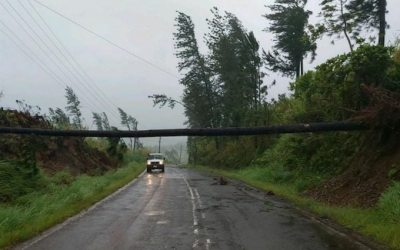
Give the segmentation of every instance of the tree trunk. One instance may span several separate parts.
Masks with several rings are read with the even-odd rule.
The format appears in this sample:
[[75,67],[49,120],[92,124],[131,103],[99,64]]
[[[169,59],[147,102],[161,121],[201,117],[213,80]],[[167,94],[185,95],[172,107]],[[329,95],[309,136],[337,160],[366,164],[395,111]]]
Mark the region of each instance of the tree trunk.
[[131,152],[133,149],[133,141],[131,137],[130,139],[130,146]]
[[[212,128],[216,128],[215,119],[214,106],[215,108],[213,97],[211,92],[209,79],[206,74],[205,69],[205,64],[204,60],[201,56],[197,47],[197,50],[196,51],[198,60],[199,60],[203,78],[205,85],[207,97],[210,105],[211,117],[212,115],[211,126]],[[216,142],[216,143],[218,147],[218,142]]]
[[345,20],[344,9],[345,1],[341,0],[340,5],[341,3],[341,15],[343,22],[343,31],[345,35],[347,41],[349,45],[351,52],[353,52],[353,44],[352,44],[349,36],[347,30],[348,26],[346,18]]
[[379,3],[378,9],[379,7],[379,39],[378,44],[382,46],[385,46],[385,41],[386,23],[386,0],[379,0],[378,5]]
[[[258,91],[260,83],[260,80],[259,73],[258,71],[258,76],[256,78],[254,89],[254,107],[255,113],[254,111],[255,117],[252,118],[255,118],[254,126],[257,127],[258,125],[258,101],[259,103],[258,94],[259,96]],[[258,146],[258,138],[256,137],[254,139],[254,143],[256,149]]]
[[301,76],[303,76],[304,72],[304,59],[302,59],[300,64],[301,66],[300,65],[301,71]]

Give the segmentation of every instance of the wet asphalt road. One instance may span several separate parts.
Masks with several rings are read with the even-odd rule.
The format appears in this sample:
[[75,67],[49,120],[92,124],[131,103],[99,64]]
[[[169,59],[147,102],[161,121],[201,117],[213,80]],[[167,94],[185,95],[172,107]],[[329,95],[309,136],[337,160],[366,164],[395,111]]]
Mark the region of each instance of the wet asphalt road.
[[196,171],[174,167],[167,167],[165,173],[159,173],[145,174],[126,188],[81,217],[77,218],[46,237],[34,239],[21,245],[16,249],[27,249],[31,250],[46,249],[56,249],[60,250],[85,249],[89,250],[132,249],[136,250],[143,249],[225,249],[229,250],[242,249],[256,249],[280,250],[303,249],[368,249],[361,246],[347,238],[300,214],[286,202],[282,201],[277,197],[268,196],[247,187],[239,183],[230,183],[226,186],[210,185],[215,182],[210,176]]

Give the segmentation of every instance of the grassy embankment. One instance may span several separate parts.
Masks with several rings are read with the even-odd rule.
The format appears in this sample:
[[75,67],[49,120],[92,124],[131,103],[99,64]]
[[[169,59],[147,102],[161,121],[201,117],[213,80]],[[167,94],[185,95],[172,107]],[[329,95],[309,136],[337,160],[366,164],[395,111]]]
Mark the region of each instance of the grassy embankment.
[[383,194],[377,206],[373,208],[366,209],[345,207],[335,207],[324,204],[302,196],[303,182],[308,180],[301,178],[294,178],[298,180],[284,183],[282,181],[289,173],[280,168],[266,167],[251,167],[240,170],[228,170],[214,169],[202,166],[186,166],[188,167],[195,168],[212,174],[219,175],[238,180],[255,187],[264,190],[272,191],[277,195],[287,198],[296,204],[320,215],[329,217],[338,223],[363,234],[388,247],[395,249],[400,249],[400,200],[396,197],[400,197],[400,182],[395,182],[393,186]]
[[[100,176],[95,176],[81,175],[74,178],[65,171],[59,173],[53,176],[50,176],[43,173],[41,179],[44,188],[19,197],[10,203],[0,203],[0,248],[12,245],[30,238],[43,231],[61,222],[87,208],[111,194],[131,181],[144,171],[145,165],[134,162],[130,162],[123,167],[115,170],[110,171]],[[2,169],[7,168],[7,162],[0,162]]]

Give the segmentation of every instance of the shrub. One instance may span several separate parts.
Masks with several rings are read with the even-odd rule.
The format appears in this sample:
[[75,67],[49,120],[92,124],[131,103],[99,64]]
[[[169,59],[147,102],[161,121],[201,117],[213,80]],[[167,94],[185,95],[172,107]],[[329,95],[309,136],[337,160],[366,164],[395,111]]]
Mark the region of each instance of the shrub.
[[45,186],[45,180],[41,174],[33,174],[28,170],[19,167],[15,162],[5,161],[0,161],[0,201],[11,201],[21,196],[34,191],[41,188]]
[[400,182],[394,182],[392,186],[384,193],[382,195],[378,203],[378,207],[380,211],[381,210],[384,215],[388,220],[396,222],[400,222]]

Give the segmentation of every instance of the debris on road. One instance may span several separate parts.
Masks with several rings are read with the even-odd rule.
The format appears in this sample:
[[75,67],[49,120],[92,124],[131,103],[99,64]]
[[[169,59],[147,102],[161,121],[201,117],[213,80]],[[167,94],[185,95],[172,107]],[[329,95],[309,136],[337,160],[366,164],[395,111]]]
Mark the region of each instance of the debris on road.
[[224,177],[220,176],[218,177],[213,177],[213,180],[216,180],[217,182],[210,184],[213,185],[227,185],[228,183],[228,182]]

